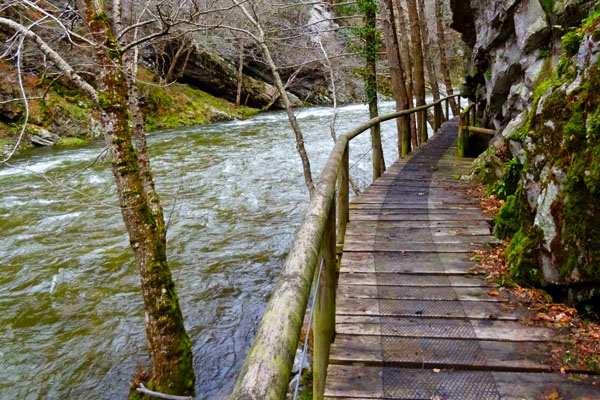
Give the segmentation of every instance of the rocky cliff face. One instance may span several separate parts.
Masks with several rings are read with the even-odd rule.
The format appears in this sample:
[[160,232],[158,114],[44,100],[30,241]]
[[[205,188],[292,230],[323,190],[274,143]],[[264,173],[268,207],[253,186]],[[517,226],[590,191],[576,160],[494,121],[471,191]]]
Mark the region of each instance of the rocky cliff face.
[[497,236],[513,238],[506,253],[514,278],[531,283],[566,287],[573,303],[597,296],[600,277],[600,11],[583,20],[577,19],[590,13],[590,1],[563,1],[514,0],[485,3],[478,0],[469,2],[456,0],[455,7],[469,5],[472,18],[462,25],[456,7],[454,17],[457,28],[461,29],[466,43],[473,46],[471,70],[467,77],[466,92],[485,107],[485,117],[501,131],[492,141],[490,148],[475,161],[473,177],[484,180],[493,192],[508,197],[496,222]]
[[480,104],[480,109],[485,110],[484,118],[497,129],[503,128],[530,105],[535,87],[551,75],[553,67],[560,58],[560,38],[570,27],[578,25],[582,19],[586,17],[595,1],[591,0],[503,0],[499,1],[475,0],[452,0],[453,21],[452,28],[462,33],[463,40],[469,49],[470,55],[463,93]]

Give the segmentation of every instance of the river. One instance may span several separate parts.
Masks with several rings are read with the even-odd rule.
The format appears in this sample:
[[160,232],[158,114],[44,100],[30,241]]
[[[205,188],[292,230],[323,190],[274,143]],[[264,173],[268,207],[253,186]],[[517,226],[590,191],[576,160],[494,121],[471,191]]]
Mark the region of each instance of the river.
[[[138,275],[116,199],[116,192],[108,161],[102,157],[103,142],[80,148],[38,149],[13,161],[13,167],[0,169],[0,392],[2,399],[125,399],[134,370],[149,364],[143,321],[143,307]],[[293,135],[283,112],[263,113],[251,119],[164,131],[149,135],[149,150],[156,183],[168,220],[168,256],[193,348],[198,398],[221,399],[229,394],[277,278],[280,267],[308,201]],[[315,179],[333,146],[329,130],[331,108],[317,107],[298,111]],[[370,183],[371,165],[369,137],[367,132],[352,142],[350,161],[352,177],[363,187]],[[365,105],[350,105],[339,109],[337,132],[344,132],[369,119]],[[386,162],[397,159],[394,121],[382,125]],[[381,113],[393,112],[393,102],[382,103]]]

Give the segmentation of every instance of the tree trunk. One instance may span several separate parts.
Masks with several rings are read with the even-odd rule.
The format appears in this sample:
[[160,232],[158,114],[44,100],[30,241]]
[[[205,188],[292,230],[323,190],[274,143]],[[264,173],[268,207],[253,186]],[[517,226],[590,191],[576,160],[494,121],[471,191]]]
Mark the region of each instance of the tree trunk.
[[[395,0],[396,8],[398,12],[398,23],[401,36],[403,40],[400,41],[402,49],[402,53],[406,55],[403,60],[405,74],[408,82],[407,87],[407,91],[409,103],[409,109],[414,107],[414,92],[413,62],[413,58],[411,52],[410,36],[409,35],[406,28],[406,20],[404,11],[401,0]],[[412,145],[414,148],[418,147],[420,143],[420,139],[417,133],[416,127],[415,114],[411,114],[410,119],[410,125]]]
[[298,124],[285,88],[271,55],[270,50],[264,40],[264,38],[261,33],[261,40],[260,44],[267,62],[270,68],[277,88],[283,101],[290,124],[294,132],[296,140],[296,148],[300,156],[302,163],[305,181],[308,190],[311,197],[313,196],[315,188],[313,182],[309,159],[306,151],[302,132]]
[[[132,144],[132,120],[127,100],[127,87],[122,56],[101,3],[88,1],[85,16],[89,24],[93,40],[96,44],[95,60],[102,68],[97,78],[98,103],[123,217],[141,276],[141,284],[145,307],[146,332],[150,347],[152,365],[150,389],[163,393],[194,396],[194,385],[195,377],[192,364],[191,342],[184,328],[183,319],[174,284],[167,262],[166,251],[165,226],[159,201],[154,191],[147,157],[145,153],[145,138],[136,137],[136,145],[143,154],[137,154]],[[137,131],[143,135],[138,126]]]
[[[435,0],[436,25],[437,27],[437,42],[439,47],[440,67],[443,74],[446,88],[446,96],[453,96],[453,90],[450,73],[447,62],[446,47],[445,34],[442,19],[443,15],[441,5],[441,0]],[[450,105],[454,116],[458,116],[458,107],[455,97],[450,100]],[[451,117],[445,116],[449,119]]]
[[[366,66],[364,75],[365,83],[366,100],[369,107],[369,115],[371,119],[376,118],[378,114],[376,65],[379,44],[377,39],[376,16],[377,4],[375,0],[361,0],[359,5],[364,13],[363,22],[364,20],[363,50],[366,61]],[[371,133],[373,157],[373,180],[379,178],[385,170],[385,164],[381,139],[380,124],[376,124],[371,129]]]
[[[418,12],[416,4],[416,0],[407,0],[408,10],[411,29],[411,39],[413,51],[415,82],[415,89],[416,105],[421,106],[425,105],[425,91],[424,68],[422,45]],[[428,138],[423,119],[425,117],[423,113],[417,113],[417,124],[420,138],[422,143],[426,142]]]
[[241,99],[243,79],[243,70],[244,56],[245,46],[244,41],[240,39],[240,44],[238,64],[237,75],[237,83],[236,100],[236,104],[240,105]]
[[[401,60],[396,29],[394,12],[392,0],[385,0],[381,3],[383,7],[382,16],[387,57],[390,69],[392,85],[396,102],[396,111],[408,109],[408,97],[404,73],[401,67]],[[398,152],[400,156],[406,156],[410,151],[410,132],[409,119],[406,117],[396,119],[398,134]]]
[[423,47],[423,53],[429,81],[434,101],[438,101],[440,98],[440,92],[435,67],[431,55],[431,51],[429,39],[429,34],[426,14],[425,11],[425,4],[424,0],[418,0],[419,10],[419,21]]

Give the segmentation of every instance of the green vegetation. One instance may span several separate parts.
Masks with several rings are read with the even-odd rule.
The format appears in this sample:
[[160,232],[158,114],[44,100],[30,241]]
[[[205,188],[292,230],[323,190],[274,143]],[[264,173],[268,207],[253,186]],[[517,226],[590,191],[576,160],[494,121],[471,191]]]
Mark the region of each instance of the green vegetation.
[[[27,133],[36,134],[44,129],[52,133],[56,133],[60,138],[56,145],[67,146],[78,146],[103,136],[98,122],[99,118],[92,103],[76,89],[58,79],[40,78],[31,74],[25,76],[25,86],[30,95]],[[175,83],[166,87],[153,83],[155,77],[150,71],[140,68],[140,94],[142,98],[142,111],[145,116],[145,127],[148,132],[184,126],[197,125],[236,118],[244,119],[256,114],[259,110],[233,104],[186,85]],[[19,101],[3,106],[0,111],[3,117],[0,121],[0,146],[10,148],[22,125],[24,118],[24,107]],[[7,98],[19,98],[19,91],[16,79],[4,79],[0,94]],[[14,66],[6,62],[0,62],[0,74],[7,77],[15,77]],[[99,99],[101,107],[110,107],[109,100],[100,92]],[[26,139],[19,148],[23,150],[31,146]]]
[[562,38],[562,48],[565,53],[567,57],[571,57],[576,54],[579,49],[581,43],[582,37],[578,31],[572,31],[565,34]]
[[548,15],[552,14],[553,9],[555,0],[541,0],[541,4],[544,10]]

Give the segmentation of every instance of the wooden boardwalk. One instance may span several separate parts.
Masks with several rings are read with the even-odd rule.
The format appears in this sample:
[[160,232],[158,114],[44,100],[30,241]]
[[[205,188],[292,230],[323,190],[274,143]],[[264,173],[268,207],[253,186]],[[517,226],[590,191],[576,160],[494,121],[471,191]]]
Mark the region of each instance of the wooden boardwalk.
[[475,198],[467,192],[470,187],[456,180],[456,175],[466,174],[472,160],[456,158],[457,123],[449,121],[438,134],[410,158],[396,163],[366,191],[353,202],[343,252],[337,295],[335,341],[331,349],[325,394],[328,399],[431,399],[441,400],[534,399],[551,398],[555,389],[562,399],[600,399],[600,388],[575,382],[549,365],[550,344],[556,340],[554,330],[524,324],[530,312],[514,306],[506,295],[490,296],[491,288],[484,286],[483,280],[468,274],[475,264],[469,260],[473,251],[495,242],[488,219],[482,214]]

